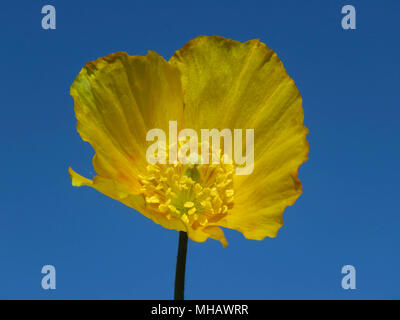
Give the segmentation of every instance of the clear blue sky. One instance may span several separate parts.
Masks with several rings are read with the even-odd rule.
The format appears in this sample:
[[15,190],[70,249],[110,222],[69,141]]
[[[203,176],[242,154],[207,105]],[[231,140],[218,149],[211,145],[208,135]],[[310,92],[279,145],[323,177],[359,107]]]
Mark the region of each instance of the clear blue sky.
[[[260,242],[247,240],[238,232],[225,230],[230,245],[224,250],[218,242],[210,240],[203,244],[189,242],[186,295],[190,299],[363,299],[400,298],[400,245],[399,164],[400,113],[399,104],[400,64],[399,23],[400,1],[217,1],[92,1],[30,1],[4,2],[0,9],[1,65],[0,88],[1,92],[0,275],[0,298],[47,299],[172,299],[178,232],[164,229],[127,207],[89,188],[73,188],[67,173],[68,165],[87,176],[94,174],[91,164],[93,150],[78,136],[69,87],[85,62],[118,51],[144,55],[150,49],[168,58],[188,41],[199,35],[219,35],[241,41],[259,38],[278,53],[303,96],[306,125],[309,129],[310,160],[301,167],[300,174],[304,192],[294,206],[287,209],[284,215],[285,223],[277,238]],[[45,292],[41,287],[41,267],[46,264],[55,265],[57,272],[57,290]],[[55,5],[57,12],[57,30],[41,30],[41,7],[46,4]],[[346,4],[355,5],[357,12],[357,30],[341,29],[341,7]],[[341,267],[347,264],[355,265],[357,272],[357,290],[341,289]]]

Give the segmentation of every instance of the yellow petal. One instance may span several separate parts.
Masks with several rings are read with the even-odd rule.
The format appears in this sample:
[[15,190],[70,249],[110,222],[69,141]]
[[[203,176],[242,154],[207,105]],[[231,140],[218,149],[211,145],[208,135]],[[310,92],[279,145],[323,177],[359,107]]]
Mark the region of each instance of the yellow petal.
[[192,240],[198,242],[204,242],[209,238],[220,241],[223,247],[227,247],[228,243],[221,228],[217,226],[208,226],[201,229],[195,229],[197,230],[190,228],[190,227],[185,230],[188,234],[188,237]]
[[147,146],[146,137],[148,130],[158,127],[168,133],[168,120],[175,120],[182,124],[183,111],[182,90],[178,70],[169,64],[155,52],[149,52],[147,56],[130,56],[125,53],[115,53],[87,64],[81,71],[71,87],[71,93],[75,102],[75,112],[78,123],[77,128],[83,140],[88,141],[96,152],[93,162],[94,168],[99,176],[127,184],[134,193],[139,193],[138,175],[145,170],[147,163],[145,158]]
[[210,238],[220,241],[223,247],[226,248],[228,244],[228,243],[224,235],[224,234],[223,230],[219,227],[215,226],[209,226],[205,228],[204,229],[203,231],[208,234]]
[[303,123],[304,118],[301,97],[293,81],[288,75],[277,55],[259,40],[251,40],[244,43],[216,36],[201,36],[188,43],[171,58],[170,63],[178,67],[182,74],[182,83],[185,94],[185,125],[199,130],[204,128],[231,129],[254,129],[255,143],[254,147],[255,161],[253,173],[247,176],[234,176],[234,207],[219,224],[223,226],[241,231],[247,238],[260,240],[267,236],[274,237],[283,223],[282,214],[287,206],[293,204],[301,193],[301,184],[297,177],[298,168],[307,159],[308,145],[306,138],[308,131]]
[[80,175],[70,168],[69,169],[69,174],[74,186],[89,186],[106,195],[134,209],[155,222],[166,228],[181,231],[186,231],[186,228],[180,219],[167,219],[165,215],[160,212],[149,210],[147,206],[144,197],[140,195],[131,194],[131,190],[127,189],[124,185],[115,180],[104,178],[98,176],[93,179],[93,181],[86,178]]

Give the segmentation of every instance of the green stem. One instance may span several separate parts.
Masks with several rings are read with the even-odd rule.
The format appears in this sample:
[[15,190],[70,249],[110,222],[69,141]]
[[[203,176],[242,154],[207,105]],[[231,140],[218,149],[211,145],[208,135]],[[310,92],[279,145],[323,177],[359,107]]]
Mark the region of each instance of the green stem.
[[188,237],[186,232],[179,231],[179,241],[177,259],[176,270],[175,283],[174,300],[184,300],[184,295],[185,273],[186,263],[187,247]]

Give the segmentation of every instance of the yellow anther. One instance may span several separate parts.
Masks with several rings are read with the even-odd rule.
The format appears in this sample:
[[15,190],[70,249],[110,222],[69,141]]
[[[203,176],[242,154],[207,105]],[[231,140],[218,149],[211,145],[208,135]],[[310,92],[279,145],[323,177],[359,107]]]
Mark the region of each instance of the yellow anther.
[[152,203],[156,204],[160,202],[160,201],[158,197],[154,195],[155,196],[147,197],[146,198],[146,202],[148,203]]
[[168,205],[164,204],[160,204],[158,207],[158,208],[160,211],[160,212],[164,213],[168,211],[169,210]]
[[233,197],[226,199],[226,202],[229,203],[233,203],[234,199]]
[[200,194],[198,193],[202,192],[203,189],[200,184],[196,183],[194,187],[194,190],[196,194]]
[[175,214],[179,215],[182,213],[177,209],[176,208],[176,207],[172,205],[168,205],[168,207],[172,213],[176,213]]
[[208,220],[205,216],[201,215],[198,220],[199,224],[203,226],[207,224],[208,222]]
[[153,165],[148,165],[146,168],[148,172],[158,172],[156,173],[160,172],[160,170],[157,166]]
[[182,215],[181,218],[181,219],[184,223],[189,224],[189,219],[186,215]]
[[222,200],[217,196],[218,197],[214,197],[212,201],[213,206],[214,210],[218,212],[218,211],[220,208],[222,204]]
[[180,190],[187,190],[190,188],[185,184],[180,184],[179,188],[180,186]]
[[175,192],[170,192],[171,197],[176,198],[177,198],[177,196]]
[[195,205],[193,204],[195,203],[188,201],[184,203],[184,207],[187,208],[191,208]]
[[216,188],[212,188],[211,191],[211,196],[214,197],[218,196],[218,193]]
[[229,190],[225,190],[225,195],[230,198],[233,197],[234,193],[234,190],[232,189],[227,189]]
[[211,209],[212,207],[210,200],[205,200],[207,201],[202,201],[201,204],[205,209]]
[[159,184],[156,186],[156,190],[162,190],[163,189],[163,185],[162,184]]

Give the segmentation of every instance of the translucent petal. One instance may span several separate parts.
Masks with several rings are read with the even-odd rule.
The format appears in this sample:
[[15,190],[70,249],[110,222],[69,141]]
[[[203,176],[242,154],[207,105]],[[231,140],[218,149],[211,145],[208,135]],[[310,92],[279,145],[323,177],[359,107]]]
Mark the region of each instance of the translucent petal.
[[182,74],[182,82],[185,94],[185,125],[198,129],[225,129],[254,129],[254,172],[246,176],[235,176],[234,184],[235,194],[234,207],[219,225],[241,231],[249,239],[262,239],[266,236],[274,237],[283,223],[282,214],[287,206],[293,204],[301,193],[301,184],[297,177],[298,168],[307,159],[308,145],[306,138],[308,131],[303,123],[304,118],[301,97],[293,81],[288,75],[277,55],[264,44],[257,40],[253,40],[243,43],[216,36],[201,36],[188,43],[171,58],[170,63],[178,67]]

